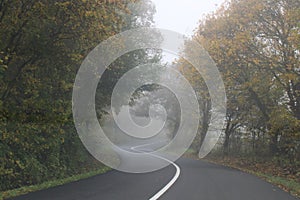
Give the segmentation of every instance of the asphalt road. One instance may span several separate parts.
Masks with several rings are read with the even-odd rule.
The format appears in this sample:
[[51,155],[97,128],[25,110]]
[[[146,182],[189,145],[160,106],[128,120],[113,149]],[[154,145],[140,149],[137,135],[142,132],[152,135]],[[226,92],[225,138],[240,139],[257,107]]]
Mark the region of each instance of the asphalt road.
[[[295,200],[297,199],[278,188],[252,175],[233,169],[201,161],[185,158],[181,158],[176,163],[180,168],[180,175],[176,182],[158,199],[167,200]],[[15,200],[146,200],[152,197],[160,191],[164,186],[170,182],[176,172],[176,168],[172,165],[155,172],[142,174],[132,174],[113,171],[86,179],[49,189],[32,193],[15,198]]]

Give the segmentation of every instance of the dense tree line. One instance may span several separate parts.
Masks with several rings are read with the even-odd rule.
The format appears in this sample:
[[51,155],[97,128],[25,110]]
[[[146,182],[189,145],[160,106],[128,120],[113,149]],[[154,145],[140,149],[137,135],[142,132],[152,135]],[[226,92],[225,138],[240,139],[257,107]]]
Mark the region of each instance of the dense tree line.
[[[278,157],[281,164],[293,166],[294,172],[299,169],[300,159],[300,22],[300,1],[296,0],[232,0],[223,4],[220,9],[201,20],[198,28],[191,40],[199,42],[204,46],[216,63],[218,68],[222,75],[226,87],[227,99],[227,112],[222,143],[222,148],[225,155],[240,154],[253,155],[257,157]],[[201,102],[203,113],[210,114],[209,103],[209,97],[205,84],[187,63],[180,59],[177,64],[179,68],[192,83],[202,98]],[[187,41],[185,49],[183,53],[189,56],[197,56],[197,53],[189,48],[189,41]]]
[[[44,181],[68,176],[97,166],[81,144],[73,124],[71,99],[73,85],[76,73],[85,56],[99,43],[111,36],[128,29],[143,26],[151,26],[154,9],[149,1],[129,0],[120,1],[84,0],[76,0],[72,1],[66,0],[55,1],[49,0],[0,0],[0,7],[0,140],[0,187],[1,191],[25,185],[36,184]],[[124,60],[117,62],[108,70],[113,81],[118,75],[118,68],[123,69],[126,64]],[[107,103],[105,93],[98,102],[103,108]],[[134,52],[141,55],[134,60],[148,59],[145,52]],[[110,87],[112,83],[104,81],[104,85]]]

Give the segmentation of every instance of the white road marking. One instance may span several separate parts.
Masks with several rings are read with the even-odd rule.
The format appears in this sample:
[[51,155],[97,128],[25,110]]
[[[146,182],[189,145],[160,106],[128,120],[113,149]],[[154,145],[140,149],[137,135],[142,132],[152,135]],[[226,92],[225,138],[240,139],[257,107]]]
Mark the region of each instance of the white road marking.
[[[176,172],[174,176],[170,181],[168,184],[167,184],[154,195],[148,200],[156,200],[164,194],[176,181],[179,178],[180,174],[180,167],[178,165],[171,161],[163,157],[149,153],[151,155],[160,159],[164,160],[168,162],[174,166],[176,170]],[[132,150],[144,153],[146,153],[146,152],[138,150],[137,149],[137,148],[145,146],[148,146],[155,143],[149,143],[151,144],[146,144],[133,147],[129,148]]]

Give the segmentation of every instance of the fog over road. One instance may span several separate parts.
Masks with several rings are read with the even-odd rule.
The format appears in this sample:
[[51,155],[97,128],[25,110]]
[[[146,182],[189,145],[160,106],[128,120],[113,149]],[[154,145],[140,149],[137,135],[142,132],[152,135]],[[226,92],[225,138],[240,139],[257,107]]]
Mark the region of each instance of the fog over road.
[[[121,136],[121,132],[112,120],[108,120],[104,128],[105,131],[110,133],[110,139],[115,142],[126,151],[137,152],[148,152],[152,157],[150,162],[140,163],[140,166],[153,164],[158,160],[170,163],[170,165],[157,171],[146,173],[126,173],[113,170],[104,174],[45,190],[35,192],[15,198],[13,200],[154,200],[158,199],[167,200],[296,200],[296,198],[276,187],[252,175],[230,168],[209,163],[205,161],[182,157],[174,163],[164,158],[157,154],[155,155],[151,153],[156,149],[158,149],[170,142],[170,137],[174,124],[168,124],[160,133],[148,140],[135,140],[131,137],[125,135]],[[134,116],[134,119],[138,122],[146,121],[146,118]],[[133,159],[124,155],[122,159]]]

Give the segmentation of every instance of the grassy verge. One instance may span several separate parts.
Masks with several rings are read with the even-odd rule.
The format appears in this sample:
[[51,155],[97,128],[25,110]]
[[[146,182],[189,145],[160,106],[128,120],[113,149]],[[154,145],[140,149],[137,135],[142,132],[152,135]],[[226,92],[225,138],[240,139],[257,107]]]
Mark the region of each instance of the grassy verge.
[[263,178],[269,182],[274,184],[278,186],[284,190],[291,193],[293,195],[297,197],[300,197],[300,183],[293,180],[280,177],[277,177],[272,175],[264,174],[260,172],[251,172],[254,174],[258,176]]
[[1,192],[0,195],[0,200],[1,200],[14,197],[32,192],[50,188],[79,180],[87,178],[100,174],[104,173],[110,170],[112,170],[108,167],[103,167],[103,168],[86,173],[81,174],[72,176],[67,178],[56,180],[45,182],[41,184],[38,185],[26,186],[19,188],[7,191]]
[[[287,192],[288,192],[294,196],[300,198],[300,179],[296,177],[288,175],[284,176],[281,169],[271,162],[262,163],[249,161],[248,159],[243,159],[231,157],[213,156],[207,156],[204,160],[212,163],[229,167],[237,169],[254,175],[263,179],[272,184],[277,186]],[[191,149],[188,149],[183,156],[194,159],[198,159],[197,152]]]
[[[244,163],[239,162],[239,159],[233,158],[229,158],[227,157],[226,159],[222,158],[214,157],[209,157],[205,159],[206,161],[225,166],[235,168],[248,173],[259,177],[274,185],[275,185],[287,192],[288,192],[294,196],[299,198],[300,196],[300,181],[296,179],[288,177],[284,177],[268,173],[267,174],[268,170],[266,170],[266,165],[263,165],[255,164],[256,167],[254,168]],[[272,170],[276,169],[274,166]]]

